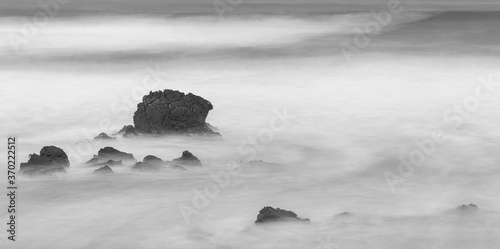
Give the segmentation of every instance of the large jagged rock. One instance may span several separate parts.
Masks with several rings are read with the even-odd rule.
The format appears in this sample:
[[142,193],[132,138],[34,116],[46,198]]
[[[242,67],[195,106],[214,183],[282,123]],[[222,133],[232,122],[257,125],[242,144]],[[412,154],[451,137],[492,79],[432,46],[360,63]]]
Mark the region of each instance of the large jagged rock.
[[294,212],[285,210],[279,208],[275,209],[273,207],[267,206],[260,210],[260,211],[255,222],[257,224],[263,223],[278,222],[295,221],[306,222],[310,222],[310,220],[308,219],[302,219],[297,216]]
[[69,167],[70,165],[67,154],[60,148],[55,146],[45,146],[40,150],[40,155],[34,154],[30,155],[30,158],[27,163],[21,163],[20,168],[20,173],[30,175],[40,175],[58,172],[65,172],[65,168]]
[[184,151],[181,157],[173,160],[172,163],[182,166],[196,166],[201,167],[202,165],[201,161],[198,158],[188,151]]
[[95,170],[93,173],[94,174],[114,174],[113,170],[108,166],[104,166],[100,168]]
[[220,136],[220,134],[212,130],[210,125],[205,122],[209,111],[213,109],[212,104],[203,98],[190,93],[186,94],[178,91],[170,90],[151,92],[147,95],[143,97],[143,101],[138,104],[138,108],[133,117],[135,128],[138,133],[149,134],[169,134],[192,135],[213,135]]
[[84,164],[87,165],[93,165],[101,163],[108,162],[109,160],[126,162],[129,163],[133,163],[137,162],[133,155],[128,153],[122,152],[118,150],[111,147],[104,147],[98,151],[98,154],[93,156],[94,157]]

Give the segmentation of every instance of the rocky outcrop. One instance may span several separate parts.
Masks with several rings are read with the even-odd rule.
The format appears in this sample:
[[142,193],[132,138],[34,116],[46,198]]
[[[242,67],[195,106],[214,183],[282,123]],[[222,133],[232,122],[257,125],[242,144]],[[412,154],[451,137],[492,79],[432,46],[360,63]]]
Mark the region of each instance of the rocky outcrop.
[[65,168],[69,167],[70,163],[67,155],[62,149],[55,146],[45,146],[40,150],[40,155],[34,154],[30,155],[30,158],[27,163],[21,163],[20,168],[20,173],[30,175],[40,175],[58,172],[65,172]]
[[203,98],[190,93],[186,94],[178,91],[170,90],[151,92],[147,95],[143,97],[143,101],[139,103],[133,118],[135,128],[138,133],[149,134],[170,134],[193,135],[215,135],[220,136],[220,134],[212,130],[210,126],[205,121],[209,112],[213,107],[211,103]]
[[113,170],[108,166],[104,166],[100,168],[95,170],[93,173],[94,174],[114,174]]
[[184,151],[181,157],[173,160],[172,163],[182,166],[196,166],[201,167],[202,165],[201,161],[198,158],[188,151]]
[[85,163],[85,165],[93,165],[101,163],[108,162],[109,160],[126,162],[129,163],[135,163],[136,161],[132,154],[127,153],[123,152],[120,151],[111,147],[105,147],[99,150],[97,155],[94,155],[92,159]]
[[104,140],[108,140],[113,141],[111,140],[116,140],[116,138],[108,136],[106,133],[100,133],[99,135],[94,138],[94,141]]
[[278,222],[296,221],[303,222],[310,222],[310,220],[308,219],[302,219],[297,216],[294,212],[285,210],[279,208],[275,209],[273,207],[267,206],[260,210],[260,211],[255,222],[257,224],[265,223]]
[[459,213],[474,213],[478,211],[479,209],[477,205],[473,204],[468,204],[470,205],[463,205],[456,208],[456,211]]

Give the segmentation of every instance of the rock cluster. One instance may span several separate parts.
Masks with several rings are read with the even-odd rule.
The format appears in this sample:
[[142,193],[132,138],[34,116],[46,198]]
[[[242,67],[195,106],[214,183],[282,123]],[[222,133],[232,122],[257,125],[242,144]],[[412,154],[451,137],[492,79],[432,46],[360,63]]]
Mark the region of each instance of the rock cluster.
[[260,210],[260,211],[255,222],[257,224],[261,223],[280,222],[293,221],[308,222],[311,220],[307,219],[302,219],[297,216],[294,212],[285,210],[278,208],[276,209],[272,207],[268,206],[267,206]]
[[122,152],[112,147],[104,147],[98,151],[98,154],[93,156],[94,157],[84,164],[87,165],[95,165],[100,166],[102,162],[103,163],[107,163],[110,161],[108,160],[127,162],[133,163],[137,162],[133,155],[128,153]]
[[58,172],[65,172],[65,168],[69,167],[70,163],[67,155],[62,149],[55,146],[45,146],[40,150],[40,155],[34,154],[30,155],[30,158],[27,163],[21,163],[20,168],[20,173],[30,175],[40,175]]
[[190,93],[186,94],[178,91],[170,90],[151,92],[147,95],[143,97],[143,101],[139,103],[133,118],[136,132],[144,134],[165,134],[198,135],[221,135],[212,130],[210,125],[205,122],[209,111],[213,109],[212,104],[208,101],[199,96]]

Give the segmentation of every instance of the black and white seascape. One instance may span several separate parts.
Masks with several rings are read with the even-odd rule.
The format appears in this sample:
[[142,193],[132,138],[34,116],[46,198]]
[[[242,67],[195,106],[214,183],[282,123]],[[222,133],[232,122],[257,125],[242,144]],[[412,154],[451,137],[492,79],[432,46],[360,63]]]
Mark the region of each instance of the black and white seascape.
[[15,137],[15,184],[9,183],[8,152],[1,152],[1,224],[0,249],[151,249],[168,248],[245,249],[249,248],[290,249],[500,249],[500,2],[496,0],[214,0],[6,0],[0,2],[0,128],[4,145],[13,150],[8,137]]

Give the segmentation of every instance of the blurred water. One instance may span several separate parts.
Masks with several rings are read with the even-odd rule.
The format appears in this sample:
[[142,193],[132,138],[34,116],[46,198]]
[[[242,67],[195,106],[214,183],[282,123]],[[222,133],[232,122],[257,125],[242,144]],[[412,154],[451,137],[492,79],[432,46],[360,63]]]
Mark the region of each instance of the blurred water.
[[[469,13],[415,13],[402,13],[359,54],[348,63],[339,48],[340,42],[353,39],[355,27],[360,27],[372,17],[363,13],[335,15],[231,17],[222,22],[215,16],[120,16],[56,18],[16,54],[7,42],[0,44],[1,59],[0,128],[4,137],[11,133],[18,136],[19,161],[23,162],[46,145],[56,145],[68,152],[72,164],[67,174],[51,178],[20,178],[18,241],[9,248],[316,248],[427,248],[498,248],[500,219],[496,210],[500,203],[496,193],[500,190],[497,145],[500,133],[496,128],[500,114],[498,93],[494,93],[466,118],[460,129],[453,129],[443,119],[443,113],[475,93],[479,78],[498,74],[498,19],[493,14]],[[214,141],[189,138],[139,139],[120,139],[114,143],[89,144],[85,141],[102,131],[111,134],[132,121],[135,106],[146,92],[160,89],[174,89],[200,95],[214,104],[207,121],[219,129],[224,139]],[[139,160],[150,154],[169,160],[179,157],[184,149],[191,150],[206,166],[198,170],[145,173],[131,172],[128,167],[114,168],[116,175],[98,178],[82,164],[106,144],[132,154]],[[242,166],[240,174],[231,176],[229,185],[186,223],[179,209],[180,204],[193,206],[194,189],[202,190],[214,182],[210,174],[225,172],[227,164],[250,159],[277,162],[282,166]],[[383,174],[388,171],[397,172],[400,156],[406,157],[417,148],[414,141],[428,139],[436,128],[444,130],[449,139],[436,147],[436,152],[392,191]],[[311,218],[311,224],[256,228],[253,223],[259,210],[266,205],[292,210],[302,217]],[[274,117],[276,110],[287,112],[295,117],[255,156],[240,147],[251,136],[258,136]],[[465,217],[452,214],[450,210],[464,203],[476,203],[480,208],[480,214]],[[23,22],[21,17],[5,17],[0,22],[2,37]],[[161,80],[142,87],[149,68],[160,71]],[[350,211],[356,216],[346,219],[334,219],[335,214]],[[8,243],[2,235],[1,244]]]

